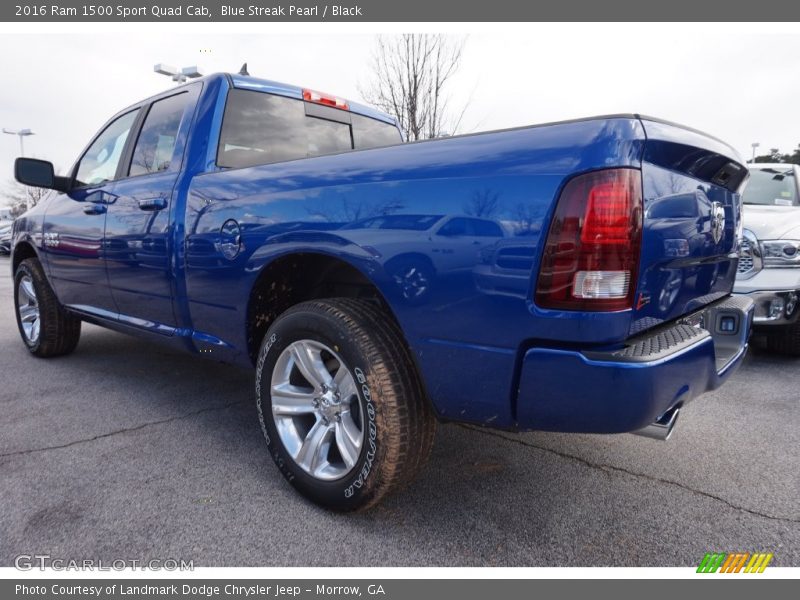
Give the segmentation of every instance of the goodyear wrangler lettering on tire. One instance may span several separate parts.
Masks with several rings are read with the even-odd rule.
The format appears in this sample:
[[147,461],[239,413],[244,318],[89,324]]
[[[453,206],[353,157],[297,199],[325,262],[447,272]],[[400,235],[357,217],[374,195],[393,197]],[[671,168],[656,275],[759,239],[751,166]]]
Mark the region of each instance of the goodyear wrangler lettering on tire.
[[371,399],[371,393],[365,375],[360,367],[354,368],[354,374],[359,384],[361,384],[361,392],[366,404],[366,411],[368,419],[368,437],[369,449],[367,452],[366,459],[357,479],[348,487],[344,491],[344,495],[347,499],[353,496],[354,490],[363,486],[371,470],[377,448],[376,444],[377,430],[375,423],[375,409]]
[[264,348],[264,351],[260,352],[256,370],[256,382],[255,380],[257,411],[259,416],[259,420],[261,428],[267,444],[270,445],[271,441],[265,424],[262,409],[261,380],[263,369],[263,364],[267,354],[277,340],[276,334],[272,334],[268,339]]

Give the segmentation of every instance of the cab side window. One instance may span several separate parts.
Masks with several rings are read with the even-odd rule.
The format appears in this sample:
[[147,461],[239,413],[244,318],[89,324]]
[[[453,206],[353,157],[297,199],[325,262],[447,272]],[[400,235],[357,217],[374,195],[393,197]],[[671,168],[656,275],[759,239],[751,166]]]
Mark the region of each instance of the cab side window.
[[503,237],[503,229],[496,223],[488,220],[476,219],[471,219],[471,223],[473,230],[473,235],[477,237]]
[[136,109],[121,116],[107,126],[91,145],[81,159],[76,172],[75,181],[76,186],[98,185],[115,179],[118,167],[127,138],[140,109]]
[[169,169],[176,143],[179,128],[189,96],[186,92],[157,101],[152,104],[135,145],[132,160],[128,174],[133,176],[164,171]]
[[452,237],[469,235],[471,233],[468,219],[458,217],[451,220],[439,229],[438,235]]

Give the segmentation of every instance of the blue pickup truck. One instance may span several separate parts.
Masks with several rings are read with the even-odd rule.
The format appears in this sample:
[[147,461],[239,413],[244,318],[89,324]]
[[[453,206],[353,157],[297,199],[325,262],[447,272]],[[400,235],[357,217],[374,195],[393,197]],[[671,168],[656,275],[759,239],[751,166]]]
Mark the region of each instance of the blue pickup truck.
[[156,340],[204,357],[255,369],[256,405],[270,454],[287,480],[312,501],[340,511],[364,509],[413,479],[431,452],[437,421],[460,421],[499,429],[605,433],[634,432],[666,439],[683,405],[724,382],[745,356],[753,312],[751,300],[732,296],[740,236],[740,192],[748,173],[731,147],[695,130],[637,115],[615,115],[405,144],[393,118],[369,107],[312,90],[241,75],[214,74],[142,101],[116,114],[89,143],[67,176],[55,176],[51,163],[24,157],[14,163],[18,181],[53,191],[15,222],[11,241],[15,307],[22,340],[35,357],[66,355],[77,347],[83,321]]

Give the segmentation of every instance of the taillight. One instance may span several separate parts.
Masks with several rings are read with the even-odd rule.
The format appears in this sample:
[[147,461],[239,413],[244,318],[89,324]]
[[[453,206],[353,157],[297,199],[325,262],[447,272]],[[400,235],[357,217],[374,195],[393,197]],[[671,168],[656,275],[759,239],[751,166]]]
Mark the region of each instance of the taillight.
[[596,311],[613,311],[631,308],[635,292],[640,254],[642,230],[641,172],[627,167],[590,173],[573,178],[563,189],[551,223],[542,258],[535,295],[537,305],[544,308]]
[[332,107],[344,110],[348,110],[348,105],[346,101],[340,98],[307,89],[303,89],[303,98],[305,101]]

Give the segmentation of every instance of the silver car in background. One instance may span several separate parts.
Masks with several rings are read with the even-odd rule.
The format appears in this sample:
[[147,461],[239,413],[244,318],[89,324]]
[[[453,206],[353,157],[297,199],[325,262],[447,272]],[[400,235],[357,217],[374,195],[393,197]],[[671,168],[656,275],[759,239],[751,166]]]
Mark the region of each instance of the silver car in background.
[[800,356],[800,323],[797,318],[800,311],[800,199],[800,166],[792,164],[756,163],[749,165],[750,177],[743,194],[743,219],[744,229],[734,293],[748,296],[755,301],[754,333],[766,335],[768,350]]

